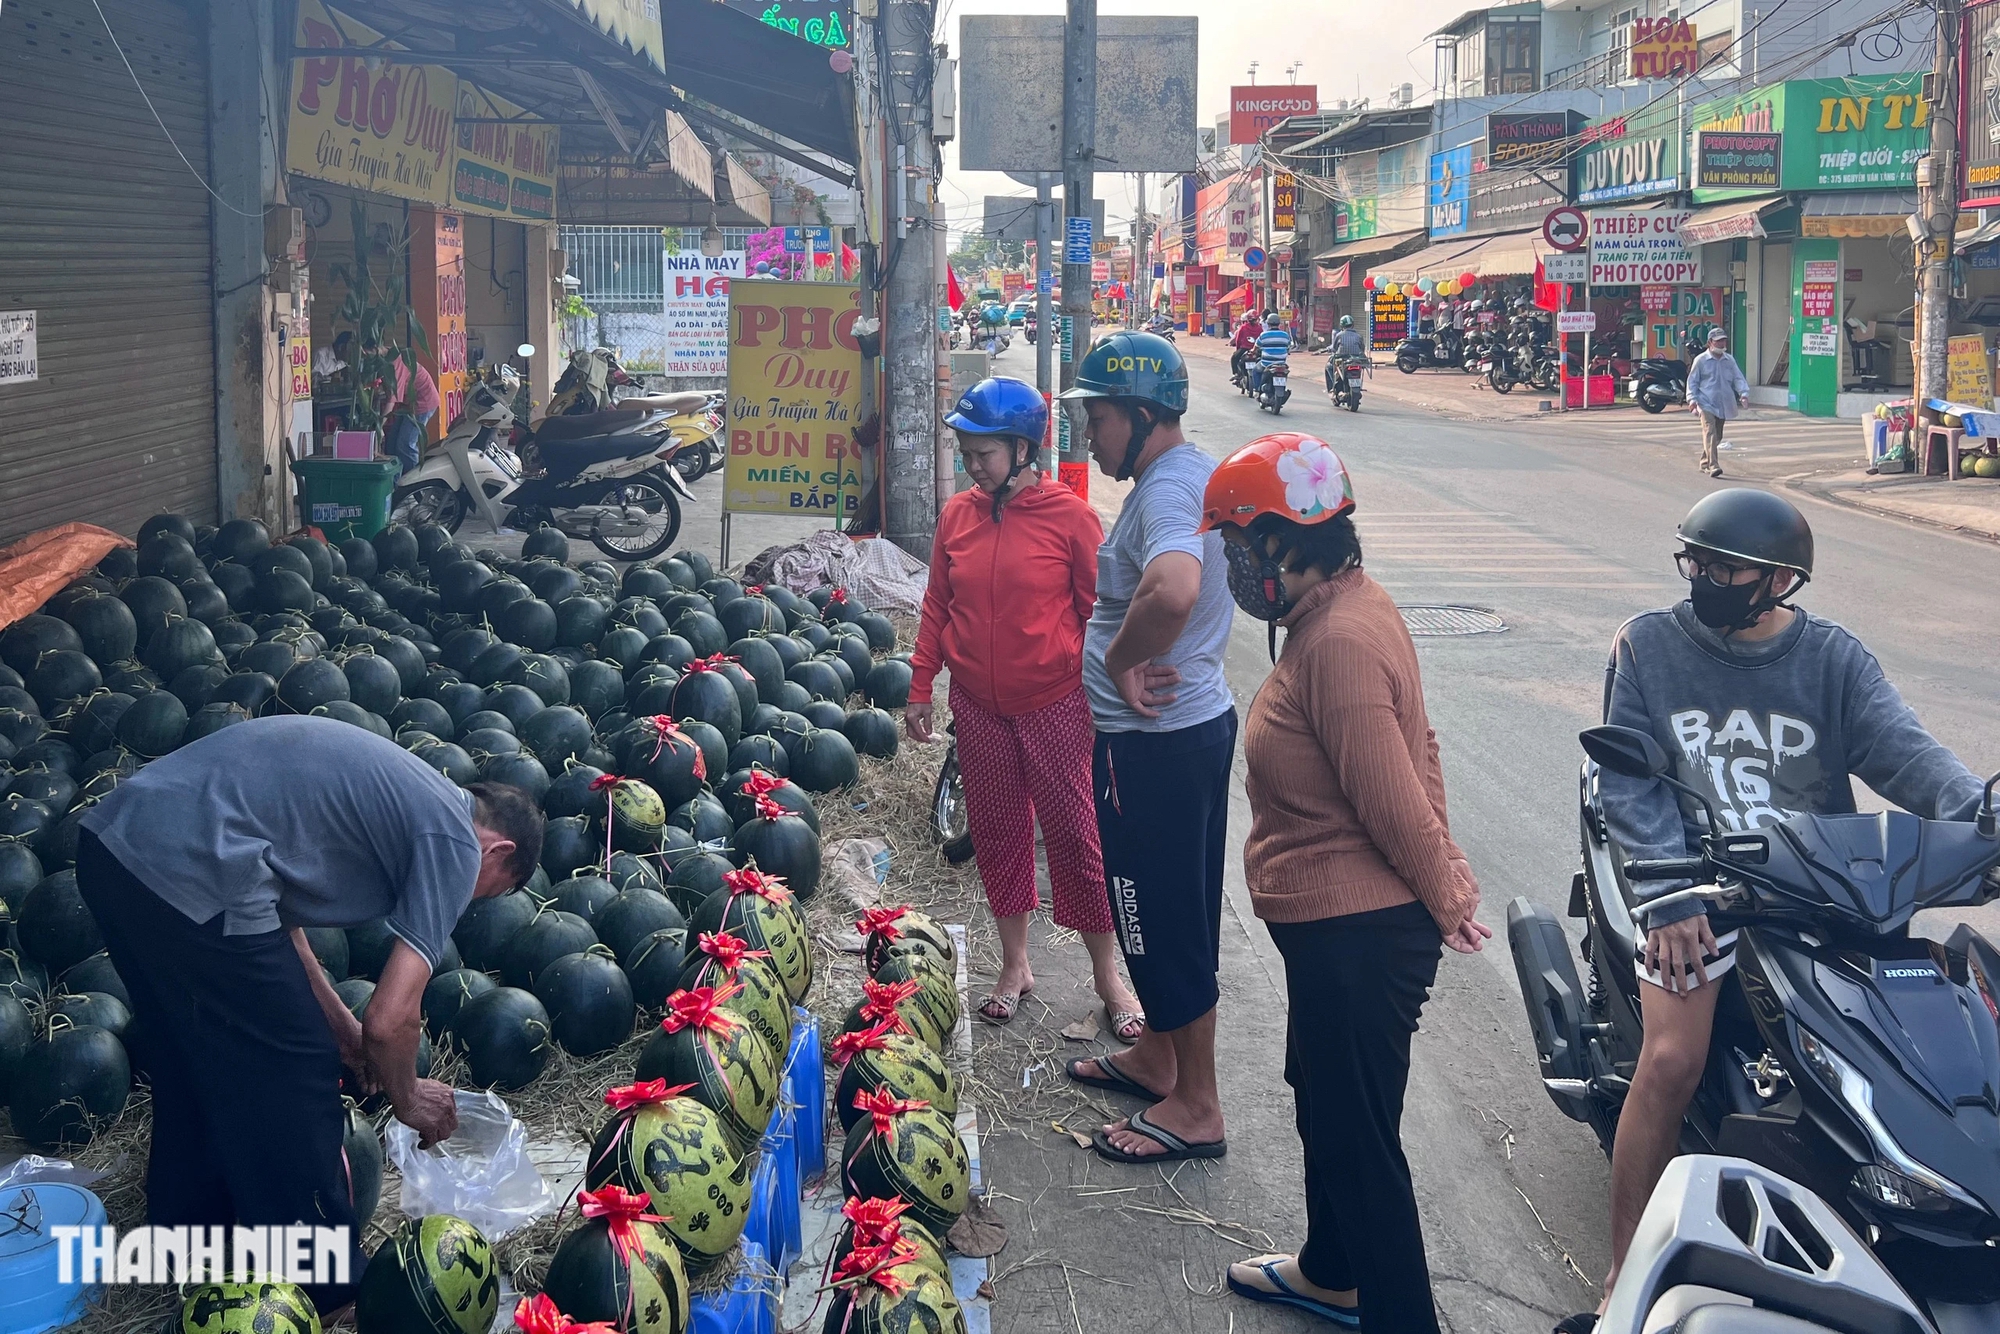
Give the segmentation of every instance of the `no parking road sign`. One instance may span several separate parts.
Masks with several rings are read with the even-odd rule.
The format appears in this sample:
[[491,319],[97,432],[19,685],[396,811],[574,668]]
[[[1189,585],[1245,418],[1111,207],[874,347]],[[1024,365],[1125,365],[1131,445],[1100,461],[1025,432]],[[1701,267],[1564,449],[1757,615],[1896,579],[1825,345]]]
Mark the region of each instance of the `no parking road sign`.
[[1587,243],[1589,235],[1588,223],[1582,210],[1566,206],[1551,210],[1546,216],[1543,225],[1544,238],[1553,249],[1564,252],[1580,251]]

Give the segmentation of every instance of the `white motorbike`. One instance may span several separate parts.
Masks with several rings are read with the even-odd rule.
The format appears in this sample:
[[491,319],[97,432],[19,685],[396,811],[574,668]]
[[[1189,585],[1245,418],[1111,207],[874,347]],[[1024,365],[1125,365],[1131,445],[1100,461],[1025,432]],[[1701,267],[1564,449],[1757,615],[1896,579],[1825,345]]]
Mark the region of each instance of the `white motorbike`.
[[[409,524],[437,522],[455,533],[474,508],[505,507],[504,525],[526,531],[547,522],[572,537],[586,538],[612,559],[630,561],[654,557],[672,546],[681,526],[681,502],[694,496],[672,463],[684,442],[675,435],[677,419],[688,431],[704,426],[710,436],[720,428],[701,393],[634,397],[602,412],[544,418],[531,429],[519,425],[515,412],[520,377],[509,367],[502,367],[493,380],[476,382],[468,392],[466,410],[442,442],[431,448],[418,468],[404,475],[392,496],[392,519]],[[459,461],[462,456],[480,495],[469,494]],[[524,344],[519,355],[532,356],[533,348]]]

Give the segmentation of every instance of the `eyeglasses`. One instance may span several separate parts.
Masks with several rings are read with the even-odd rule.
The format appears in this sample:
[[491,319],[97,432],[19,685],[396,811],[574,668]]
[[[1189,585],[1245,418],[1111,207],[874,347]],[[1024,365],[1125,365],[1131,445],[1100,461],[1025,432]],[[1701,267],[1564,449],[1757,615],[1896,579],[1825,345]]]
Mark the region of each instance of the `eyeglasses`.
[[1676,556],[1676,563],[1681,576],[1690,581],[1702,576],[1717,586],[1730,586],[1736,582],[1737,576],[1747,571],[1759,571],[1765,567],[1752,564],[1737,564],[1715,559],[1705,559],[1690,552],[1683,551]]

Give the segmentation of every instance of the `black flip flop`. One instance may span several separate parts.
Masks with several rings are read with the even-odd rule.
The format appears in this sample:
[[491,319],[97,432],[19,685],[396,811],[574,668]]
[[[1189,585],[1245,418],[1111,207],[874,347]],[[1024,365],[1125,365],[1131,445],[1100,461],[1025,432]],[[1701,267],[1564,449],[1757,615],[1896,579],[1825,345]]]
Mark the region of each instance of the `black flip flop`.
[[1226,1155],[1226,1140],[1193,1143],[1181,1139],[1173,1133],[1146,1120],[1143,1112],[1135,1112],[1127,1118],[1127,1128],[1163,1146],[1166,1152],[1154,1154],[1132,1154],[1111,1144],[1106,1133],[1102,1130],[1093,1133],[1093,1149],[1109,1161],[1127,1164],[1167,1163],[1192,1159],[1216,1159]]
[[[1140,1098],[1149,1103],[1157,1103],[1163,1100],[1163,1095],[1154,1092],[1127,1076],[1110,1062],[1107,1055],[1075,1057],[1066,1063],[1066,1072],[1071,1080],[1080,1084]],[[1095,1077],[1078,1073],[1078,1066],[1084,1061],[1094,1061],[1101,1073]]]
[[1290,1306],[1310,1313],[1346,1329],[1361,1329],[1359,1306],[1342,1307],[1308,1297],[1291,1288],[1276,1271],[1276,1263],[1285,1256],[1266,1259],[1254,1259],[1242,1262],[1259,1270],[1274,1286],[1274,1290],[1266,1290],[1239,1281],[1232,1272],[1225,1271],[1225,1280],[1230,1290],[1248,1299],[1269,1304]]

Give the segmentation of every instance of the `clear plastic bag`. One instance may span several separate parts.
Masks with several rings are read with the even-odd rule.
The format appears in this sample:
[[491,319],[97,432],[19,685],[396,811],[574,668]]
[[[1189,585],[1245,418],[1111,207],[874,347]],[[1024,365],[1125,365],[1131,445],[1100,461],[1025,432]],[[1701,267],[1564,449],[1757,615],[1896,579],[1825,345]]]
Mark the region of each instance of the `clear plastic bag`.
[[402,1176],[400,1211],[413,1218],[446,1213],[471,1223],[494,1242],[551,1211],[557,1205],[551,1190],[528,1155],[524,1128],[496,1094],[456,1091],[458,1125],[453,1137],[427,1149],[419,1149],[417,1131],[391,1119],[387,1134],[387,1154]]
[[34,1154],[28,1154],[0,1167],[0,1189],[18,1185],[60,1183],[86,1188],[123,1168],[125,1160],[124,1154],[107,1170],[98,1170],[79,1166],[67,1160],[50,1159]]

